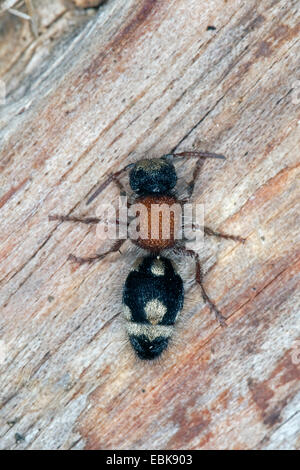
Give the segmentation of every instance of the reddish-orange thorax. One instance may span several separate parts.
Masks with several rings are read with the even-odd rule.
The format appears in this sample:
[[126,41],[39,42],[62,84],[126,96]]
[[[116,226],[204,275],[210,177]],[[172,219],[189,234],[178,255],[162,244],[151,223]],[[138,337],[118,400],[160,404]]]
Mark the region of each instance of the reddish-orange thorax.
[[[146,209],[139,212],[139,226],[141,235],[136,242],[142,248],[155,252],[174,246],[176,240],[177,228],[178,227],[177,223],[181,223],[181,205],[175,197],[166,195],[150,195],[139,197],[135,202],[143,205]],[[176,203],[177,210],[169,209]]]

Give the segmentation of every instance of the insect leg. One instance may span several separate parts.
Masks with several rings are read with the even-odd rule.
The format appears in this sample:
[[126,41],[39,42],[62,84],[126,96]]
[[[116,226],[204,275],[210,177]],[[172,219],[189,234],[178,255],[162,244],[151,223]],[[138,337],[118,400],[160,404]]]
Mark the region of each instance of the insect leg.
[[69,255],[68,260],[81,264],[88,263],[90,264],[94,262],[102,260],[104,257],[111,253],[118,251],[126,240],[124,239],[120,239],[122,240],[116,240],[109,250],[101,254],[95,254],[90,257],[86,257],[84,258],[78,257],[72,254]]
[[201,171],[204,164],[204,159],[201,159],[199,158],[196,163],[193,173],[193,177],[192,177],[191,181],[188,182],[187,188],[188,200],[192,196],[197,179]]
[[87,206],[88,205],[102,192],[113,180],[116,183],[120,190],[120,192],[126,195],[126,191],[119,179],[119,175],[120,176],[129,169],[133,167],[134,164],[129,164],[122,169],[114,173],[111,173],[107,178],[97,189],[89,198],[87,202]]
[[188,192],[188,199],[192,196],[196,181],[200,173],[204,163],[205,159],[209,158],[213,158],[225,160],[225,156],[218,154],[206,152],[188,151],[184,152],[171,154],[166,155],[165,158],[177,158],[175,157],[184,158],[198,158],[193,174],[193,178],[188,184],[187,190]]
[[67,216],[55,214],[51,215],[48,216],[48,217],[50,221],[57,220],[58,220],[62,222],[68,221],[69,222],[78,222],[86,224],[95,224],[99,223],[101,219],[100,218],[92,217],[83,218],[74,216]]
[[204,226],[204,234],[208,235],[209,236],[213,236],[221,238],[228,239],[245,243],[246,239],[242,237],[221,232],[217,232],[206,226]]
[[200,286],[202,294],[202,296],[205,302],[208,303],[210,309],[214,314],[215,312],[216,319],[220,324],[223,327],[227,326],[226,320],[225,318],[218,309],[212,300],[211,300],[206,291],[203,282],[203,274],[198,256],[197,254],[196,261],[196,281]]
[[202,159],[211,158],[215,158],[225,160],[226,158],[224,155],[220,154],[198,151],[184,151],[186,152],[168,154],[166,157],[173,156],[173,157],[190,158],[204,158]]
[[[209,227],[205,226],[201,226],[193,224],[192,225],[193,230],[203,229],[205,235],[219,237],[217,238],[222,238],[231,240],[243,243],[243,245],[246,241],[246,238],[241,237],[236,235],[231,235],[223,232],[219,232],[215,231]],[[184,223],[181,228],[184,229]]]
[[215,314],[216,319],[222,327],[227,326],[225,317],[221,313],[218,309],[214,302],[212,301],[207,293],[203,283],[203,275],[199,259],[199,255],[195,251],[187,249],[181,246],[174,248],[175,252],[181,253],[188,256],[192,256],[195,260],[196,266],[195,280],[200,286],[203,299],[209,306],[210,310]]
[[[112,180],[116,183],[120,191],[120,195],[126,195],[126,191],[124,187],[120,181],[118,177],[123,172],[127,170],[131,165],[131,164],[123,169],[115,173],[110,174],[106,181],[105,181],[90,198],[87,203],[88,204],[100,194],[108,185]],[[58,214],[48,215],[49,221],[58,220],[62,222],[68,221],[71,222],[78,222],[86,224],[95,224],[99,223],[102,219],[95,217],[90,217],[84,218],[75,216],[61,215]],[[129,207],[129,203],[126,205]]]

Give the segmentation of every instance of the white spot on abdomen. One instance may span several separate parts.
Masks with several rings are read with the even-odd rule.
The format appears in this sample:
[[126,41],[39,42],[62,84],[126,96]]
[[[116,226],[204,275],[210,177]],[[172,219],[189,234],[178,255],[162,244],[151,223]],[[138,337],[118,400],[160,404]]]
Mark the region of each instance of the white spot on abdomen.
[[147,302],[146,306],[145,307],[145,311],[147,318],[147,319],[152,325],[156,325],[162,320],[164,316],[167,311],[167,307],[159,300],[158,299],[154,299],[152,300]]
[[161,259],[158,259],[154,260],[151,266],[151,273],[156,276],[164,276],[165,272],[165,267],[163,262]]
[[139,336],[143,335],[147,337],[151,341],[158,337],[164,337],[168,338],[172,336],[174,327],[173,326],[155,325],[150,325],[139,323],[132,322],[128,322],[126,326],[129,336]]
[[126,320],[131,321],[132,320],[132,316],[131,311],[129,307],[127,305],[123,304],[123,313],[124,317]]

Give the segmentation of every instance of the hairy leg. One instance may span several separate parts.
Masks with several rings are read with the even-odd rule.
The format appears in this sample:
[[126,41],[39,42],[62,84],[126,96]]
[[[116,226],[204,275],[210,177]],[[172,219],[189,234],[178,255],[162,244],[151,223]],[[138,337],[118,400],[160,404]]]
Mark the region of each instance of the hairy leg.
[[54,215],[49,215],[48,217],[50,221],[57,220],[58,220],[62,222],[68,221],[66,222],[78,222],[86,224],[97,224],[99,223],[101,219],[100,218],[92,217],[83,218],[75,216],[67,216],[63,215],[53,214]]
[[[81,258],[83,257],[78,257],[72,254],[68,255],[68,260],[81,264],[88,263],[92,263],[100,260],[110,253],[117,252],[125,241],[125,239],[121,239],[114,242],[112,246],[107,252],[100,254],[95,254],[89,257]],[[123,186],[118,177],[124,172],[128,170],[132,165],[131,163],[121,170],[117,172],[110,174],[109,176],[89,199],[87,205],[100,194],[112,181],[116,183],[120,191],[120,194],[126,194],[125,188]],[[78,222],[86,224],[97,224],[103,219],[95,217],[83,217],[64,215],[54,214],[48,216],[50,221],[57,220],[64,222]],[[119,215],[119,211],[118,209],[117,214],[116,224],[120,226]],[[130,208],[130,203],[127,201],[127,207]]]
[[[89,257],[81,258],[83,257],[78,257],[72,254],[68,255],[68,260],[79,263],[79,264],[90,263],[90,264],[96,261],[100,261],[102,259],[107,255],[114,252],[118,251],[122,245],[127,239],[117,239],[113,244],[111,248],[107,251],[101,254],[95,254]],[[58,215],[54,214],[49,216],[49,220],[58,220],[63,222],[67,221],[68,222],[78,222],[86,224],[97,224],[102,220],[98,218],[82,218],[74,216],[68,216]],[[116,224],[119,225],[121,224],[118,218],[116,220]]]
[[[210,236],[214,236],[218,238],[222,238],[224,239],[231,240],[243,243],[243,245],[246,241],[246,238],[244,238],[240,236],[228,234],[223,232],[215,231],[209,227],[207,226],[203,226],[192,224],[192,226],[193,230],[202,229],[203,229],[205,235]],[[182,228],[184,231],[184,225],[183,223]],[[190,241],[187,238],[186,241]]]
[[129,164],[122,169],[114,173],[111,173],[107,178],[97,189],[89,198],[87,202],[87,205],[91,203],[110,183],[114,181],[120,189],[120,193],[126,195],[126,191],[119,179],[119,175],[120,176],[131,168],[132,168],[134,164]]
[[122,239],[123,240],[116,240],[115,242],[109,250],[101,254],[97,254],[97,253],[89,257],[81,258],[83,257],[78,257],[72,254],[69,255],[68,260],[81,264],[89,263],[90,264],[94,262],[102,260],[105,257],[109,254],[118,251],[126,240]]
[[208,235],[209,236],[213,236],[221,238],[228,239],[245,243],[246,239],[239,236],[227,234],[228,233],[218,232],[217,232],[206,226],[204,226],[204,234]]
[[195,184],[203,166],[205,159],[212,158],[220,159],[225,160],[225,156],[218,154],[206,152],[186,151],[188,152],[183,152],[179,153],[169,154],[164,157],[169,158],[177,158],[175,157],[184,158],[197,158],[197,160],[192,179],[188,184],[187,190],[189,199],[192,195],[194,190]]
[[203,282],[203,275],[199,259],[199,255],[195,251],[184,248],[186,247],[179,247],[174,248],[174,252],[180,253],[189,256],[194,257],[196,265],[195,280],[199,284],[201,291],[203,299],[209,306],[210,310],[214,313],[217,320],[222,327],[227,326],[225,317],[223,316],[214,303],[210,298],[205,289]]

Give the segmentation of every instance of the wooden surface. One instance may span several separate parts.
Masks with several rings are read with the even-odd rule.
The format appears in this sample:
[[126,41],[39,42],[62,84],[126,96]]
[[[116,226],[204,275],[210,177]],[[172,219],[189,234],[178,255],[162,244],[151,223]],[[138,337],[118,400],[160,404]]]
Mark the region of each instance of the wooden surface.
[[[41,1],[39,36],[34,38],[28,25],[16,18],[1,32],[1,80],[6,82],[6,104],[0,108],[1,169],[0,334],[1,382],[0,449],[296,449],[300,447],[299,338],[299,239],[297,235],[299,224],[299,178],[300,107],[299,88],[299,0],[260,1],[108,0],[97,10],[75,11],[56,0],[51,15]],[[207,238],[202,255],[206,289],[228,319],[229,328],[221,329],[202,301],[198,288],[192,284],[193,266],[185,260],[179,265],[186,282],[186,302],[173,343],[160,362],[144,364],[135,358],[126,339],[120,312],[121,287],[136,253],[127,241],[122,255],[113,255],[93,266],[76,267],[65,260],[70,252],[85,256],[102,249],[94,227],[47,221],[52,212],[95,215],[98,201],[87,208],[86,199],[109,172],[146,155],[159,156],[174,149],[189,150],[193,148],[226,154],[226,162],[206,162],[195,191],[194,202],[205,203],[206,225],[247,237],[246,245]],[[117,199],[117,192],[111,185],[103,195],[102,201]],[[181,168],[187,176],[193,168],[189,163]],[[15,44],[8,40],[13,32],[11,24],[15,27]],[[26,28],[25,42],[22,47],[21,34]]]

